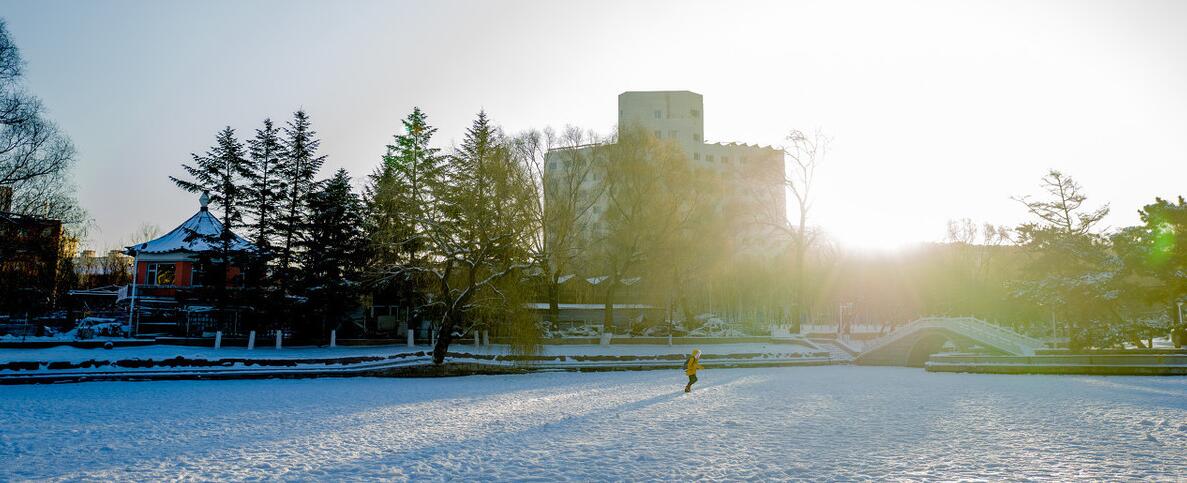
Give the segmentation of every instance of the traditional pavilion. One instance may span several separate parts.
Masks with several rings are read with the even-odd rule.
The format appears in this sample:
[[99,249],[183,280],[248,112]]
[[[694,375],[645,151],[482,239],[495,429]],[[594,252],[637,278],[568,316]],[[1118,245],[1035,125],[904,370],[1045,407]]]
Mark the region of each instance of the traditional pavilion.
[[[185,294],[200,286],[202,278],[198,261],[201,256],[221,252],[223,248],[222,236],[224,225],[208,210],[209,196],[204,192],[199,199],[200,210],[177,227],[162,236],[150,241],[126,247],[125,253],[134,257],[133,279],[129,292],[129,312],[139,325],[141,319],[166,322],[161,319],[177,319],[178,315],[187,311]],[[255,246],[240,236],[230,233],[229,248],[231,252],[246,252],[255,251]],[[231,266],[228,270],[227,284],[237,284],[240,277],[240,267]],[[178,319],[162,324],[176,326]]]

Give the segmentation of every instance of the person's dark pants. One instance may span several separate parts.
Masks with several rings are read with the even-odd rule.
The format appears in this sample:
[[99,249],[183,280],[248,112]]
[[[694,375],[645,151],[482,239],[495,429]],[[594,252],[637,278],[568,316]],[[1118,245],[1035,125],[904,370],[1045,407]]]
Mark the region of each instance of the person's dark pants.
[[694,373],[693,375],[688,375],[689,381],[687,385],[686,386],[686,392],[690,391],[691,390],[691,386],[697,382],[697,377]]

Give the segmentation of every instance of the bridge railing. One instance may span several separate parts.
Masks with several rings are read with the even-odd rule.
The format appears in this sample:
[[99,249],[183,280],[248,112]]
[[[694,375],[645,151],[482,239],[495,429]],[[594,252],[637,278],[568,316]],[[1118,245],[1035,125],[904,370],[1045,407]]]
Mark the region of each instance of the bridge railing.
[[868,343],[862,352],[867,353],[877,350],[922,328],[931,327],[935,318],[925,317],[916,320],[904,325],[893,331],[887,334],[872,340]]
[[952,323],[954,327],[960,327],[958,331],[973,339],[1007,352],[1020,355],[1033,355],[1035,349],[1043,346],[1040,342],[1030,340],[1025,336],[971,317],[954,319]]
[[956,332],[969,338],[1012,354],[1025,355],[1033,355],[1035,349],[1043,347],[1042,342],[1032,338],[972,317],[924,317],[911,322],[888,334],[871,341],[863,352],[872,352],[923,329],[934,328],[945,328]]

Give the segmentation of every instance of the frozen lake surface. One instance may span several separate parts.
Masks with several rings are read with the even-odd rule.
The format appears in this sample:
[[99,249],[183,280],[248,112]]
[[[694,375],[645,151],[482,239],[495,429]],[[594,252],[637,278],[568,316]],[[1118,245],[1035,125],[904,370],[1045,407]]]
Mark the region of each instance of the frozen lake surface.
[[684,377],[677,371],[601,373],[547,373],[431,379],[316,379],[304,380],[129,382],[0,387],[0,480],[329,480],[592,480],[981,479],[1187,479],[1187,378],[1166,378],[931,374],[918,369],[835,366],[704,371],[693,394],[681,393]]

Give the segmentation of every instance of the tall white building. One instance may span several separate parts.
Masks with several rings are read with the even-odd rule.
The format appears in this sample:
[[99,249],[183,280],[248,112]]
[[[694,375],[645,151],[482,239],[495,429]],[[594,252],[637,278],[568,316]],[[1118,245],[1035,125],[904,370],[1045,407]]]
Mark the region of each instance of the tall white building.
[[[695,168],[709,170],[721,178],[723,188],[718,205],[762,209],[764,213],[748,213],[731,210],[734,216],[759,218],[774,213],[786,213],[786,197],[782,183],[783,151],[777,148],[733,142],[709,142],[705,141],[704,122],[705,114],[702,95],[689,91],[627,91],[618,96],[618,124],[620,130],[630,127],[641,128],[660,140],[673,142],[682,149]],[[774,233],[755,227],[740,232],[734,244],[735,250],[769,252],[773,244],[760,242]],[[547,166],[548,174],[555,177],[563,176],[572,160],[579,157],[572,154],[592,152],[593,146],[550,152]],[[596,228],[606,209],[605,200],[600,200],[583,222],[587,227]],[[605,173],[595,173],[582,184],[587,190],[606,178]]]
[[703,96],[689,91],[628,91],[619,95],[618,103],[619,109],[618,125],[622,128],[628,126],[640,126],[649,131],[657,138],[677,142],[696,165],[743,174],[751,163],[782,163],[783,151],[769,146],[765,147],[734,142],[722,142],[710,143],[705,140]]

